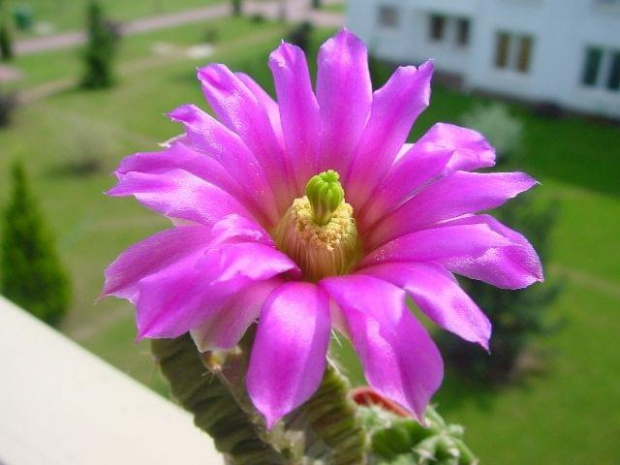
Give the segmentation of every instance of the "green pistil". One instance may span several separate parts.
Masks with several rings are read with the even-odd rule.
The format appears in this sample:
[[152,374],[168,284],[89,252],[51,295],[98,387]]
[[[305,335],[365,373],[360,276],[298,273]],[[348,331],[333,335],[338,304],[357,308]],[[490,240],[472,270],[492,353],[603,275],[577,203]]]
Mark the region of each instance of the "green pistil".
[[309,201],[313,211],[315,223],[320,226],[324,226],[328,224],[337,208],[341,205],[344,200],[344,191],[340,183],[340,178],[338,173],[333,170],[328,170],[312,177],[306,185],[306,195]]

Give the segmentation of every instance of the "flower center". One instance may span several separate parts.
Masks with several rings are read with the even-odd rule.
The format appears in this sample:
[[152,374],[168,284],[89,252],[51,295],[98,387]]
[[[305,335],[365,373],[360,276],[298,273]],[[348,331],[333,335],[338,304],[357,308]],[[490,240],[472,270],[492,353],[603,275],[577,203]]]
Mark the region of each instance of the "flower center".
[[301,269],[305,280],[316,282],[325,277],[345,274],[351,270],[358,260],[361,250],[352,207],[344,201],[344,191],[339,181],[338,173],[329,170],[311,178],[306,187],[306,196],[295,199],[276,227],[274,238],[278,249],[285,253],[295,261]]

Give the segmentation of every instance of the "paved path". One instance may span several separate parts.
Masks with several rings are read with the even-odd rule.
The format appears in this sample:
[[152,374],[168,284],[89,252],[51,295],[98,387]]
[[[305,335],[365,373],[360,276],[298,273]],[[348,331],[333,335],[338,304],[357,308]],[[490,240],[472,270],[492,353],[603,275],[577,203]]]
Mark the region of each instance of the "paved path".
[[[268,18],[277,19],[281,17],[282,4],[285,8],[287,21],[296,22],[308,19],[318,26],[339,27],[344,24],[344,15],[332,12],[314,11],[310,10],[310,0],[265,1],[261,2],[245,0],[244,5],[244,13],[249,15],[259,13]],[[124,23],[121,28],[123,35],[131,35],[149,31],[162,29],[224,17],[230,14],[230,7],[228,3],[224,3],[204,8],[142,19]],[[21,55],[64,49],[78,46],[86,42],[86,34],[82,32],[71,32],[61,34],[21,40],[15,43],[16,54]],[[338,3],[339,0],[324,0],[325,4]]]

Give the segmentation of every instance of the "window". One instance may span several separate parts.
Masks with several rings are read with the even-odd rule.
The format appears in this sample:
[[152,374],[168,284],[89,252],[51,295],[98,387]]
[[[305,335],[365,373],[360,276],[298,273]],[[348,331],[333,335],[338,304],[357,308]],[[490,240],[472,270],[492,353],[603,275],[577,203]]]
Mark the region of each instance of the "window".
[[460,18],[457,21],[457,44],[461,46],[467,46],[469,42],[470,28],[470,22],[468,19]]
[[522,73],[528,73],[531,65],[531,57],[533,52],[534,42],[532,36],[511,34],[504,32],[498,32],[496,40],[495,66],[500,69],[507,69],[516,71]]
[[497,68],[508,68],[508,61],[510,41],[510,36],[505,33],[498,34],[495,63]]
[[469,44],[470,36],[470,20],[466,18],[445,15],[436,13],[433,13],[428,15],[428,36],[431,42],[442,42],[457,46],[464,47]]
[[378,13],[379,23],[381,26],[394,28],[398,26],[398,13],[396,7],[385,5],[379,7]]
[[609,76],[607,83],[607,89],[609,90],[616,91],[620,90],[620,51],[617,51],[612,54],[611,61],[611,66]]
[[520,37],[519,46],[519,51],[517,65],[517,70],[523,73],[527,73],[529,71],[530,63],[530,59],[532,48],[532,38],[528,36]]
[[583,73],[582,79],[582,83],[587,86],[595,86],[598,80],[603,54],[603,49],[589,47],[586,52],[586,58]]
[[435,41],[441,41],[444,39],[445,33],[446,17],[441,15],[435,14],[430,15],[430,38]]
[[588,47],[585,52],[585,57],[581,79],[581,83],[585,86],[595,88],[603,88],[612,91],[620,91],[620,50],[611,50],[598,47]]

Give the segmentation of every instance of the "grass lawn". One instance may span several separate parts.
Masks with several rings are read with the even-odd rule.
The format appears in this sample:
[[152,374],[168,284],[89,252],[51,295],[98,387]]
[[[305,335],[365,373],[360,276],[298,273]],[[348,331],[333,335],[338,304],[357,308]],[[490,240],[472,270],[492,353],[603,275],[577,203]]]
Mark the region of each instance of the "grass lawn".
[[[107,16],[116,21],[124,21],[182,11],[188,9],[205,7],[224,1],[222,0],[99,0]],[[15,0],[14,6],[29,6],[33,12],[35,21],[48,23],[52,26],[55,33],[71,30],[80,30],[85,28],[87,6],[90,0]],[[23,36],[31,35],[31,32],[21,32]]]
[[[620,395],[616,381],[620,357],[616,341],[620,326],[620,268],[617,264],[620,257],[620,132],[617,127],[595,124],[582,119],[548,120],[533,116],[523,107],[515,106],[510,108],[524,119],[526,136],[525,168],[544,184],[536,190],[542,199],[559,198],[561,211],[553,242],[553,261],[550,273],[567,277],[566,291],[555,305],[554,312],[566,318],[566,327],[539,344],[550,357],[545,373],[498,393],[475,387],[450,372],[436,400],[443,414],[468,428],[467,441],[487,465],[617,464],[620,457]],[[14,127],[0,132],[0,201],[7,197],[6,168],[15,157],[23,159],[47,217],[57,235],[61,255],[72,275],[75,291],[73,308],[62,328],[64,332],[116,366],[160,392],[167,392],[151,361],[147,343],[134,344],[133,312],[129,304],[111,299],[92,306],[101,288],[103,270],[122,249],[151,233],[167,227],[167,222],[143,209],[130,199],[108,199],[101,193],[114,184],[108,174],[123,156],[138,150],[156,150],[156,143],[180,132],[162,114],[185,102],[203,102],[194,69],[205,60],[160,57],[152,61],[151,46],[156,40],[184,47],[200,40],[206,25],[169,30],[127,39],[123,47],[124,70],[118,87],[105,92],[65,91],[19,109]],[[220,51],[207,61],[223,61],[236,68],[250,69],[262,83],[270,77],[263,58],[277,45],[284,30],[273,24],[254,25],[245,20],[226,20],[208,26],[221,28]],[[415,136],[436,121],[454,122],[480,100],[436,87],[430,108],[416,125]],[[67,66],[78,66],[69,55],[58,61],[51,54],[29,57],[24,63],[31,85],[72,75]],[[59,168],[79,159],[94,139],[104,159],[105,171],[87,177],[61,174]],[[351,376],[359,382],[359,372],[351,362]],[[145,60],[143,69],[135,63]]]

